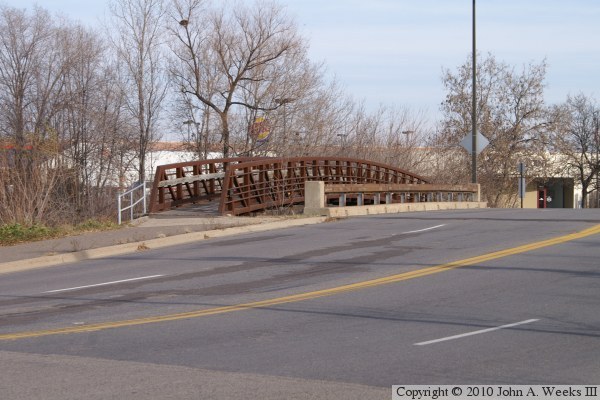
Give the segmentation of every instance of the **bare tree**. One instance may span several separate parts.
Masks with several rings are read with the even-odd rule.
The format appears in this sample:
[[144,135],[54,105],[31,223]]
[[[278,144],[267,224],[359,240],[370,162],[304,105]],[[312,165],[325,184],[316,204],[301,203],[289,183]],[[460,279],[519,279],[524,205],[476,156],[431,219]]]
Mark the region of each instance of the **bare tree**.
[[381,161],[387,164],[393,165],[403,169],[423,175],[428,172],[428,164],[431,158],[426,149],[422,147],[429,133],[426,127],[425,118],[422,112],[416,112],[407,108],[391,109],[383,108],[383,119],[384,117],[381,145],[384,155]]
[[[551,142],[555,151],[565,157],[566,161],[565,165],[567,173],[573,175],[582,187],[582,207],[586,207],[588,196],[599,189],[597,185],[597,178],[600,173],[600,162],[599,158],[600,146],[599,130],[600,118],[600,109],[594,99],[583,94],[579,94],[573,97],[569,96],[566,102],[560,109],[564,118],[562,129],[556,129],[551,137]],[[596,177],[596,185],[593,184]]]
[[202,0],[175,0],[171,14],[171,30],[174,36],[172,50],[176,61],[170,69],[180,91],[212,109],[219,119],[221,130],[221,139],[224,157],[231,153],[231,112],[236,106],[264,112],[274,111],[283,105],[275,99],[300,98],[300,89],[292,78],[298,71],[297,66],[306,61],[306,45],[298,33],[294,21],[288,17],[280,6],[274,3],[261,2],[251,5],[237,4],[235,8],[208,8]]
[[6,149],[0,156],[0,222],[39,223],[49,224],[76,222],[104,213],[114,214],[114,199],[109,187],[117,185],[112,173],[130,160],[125,154],[131,149],[126,133],[130,131],[122,114],[124,98],[112,58],[108,53],[103,39],[97,34],[67,20],[59,20],[40,8],[29,11],[2,7],[0,11],[0,101],[3,111],[0,115],[0,140]]
[[351,142],[351,134],[354,125],[352,121],[356,114],[357,104],[349,95],[344,92],[337,82],[333,81],[327,85],[323,84],[304,101],[300,105],[299,115],[296,119],[299,134],[300,152],[304,155],[341,155],[345,153],[343,147]]
[[139,181],[145,181],[146,155],[150,144],[158,139],[157,126],[166,92],[167,84],[164,73],[165,69],[163,61],[164,56],[162,52],[163,40],[162,21],[165,11],[163,0],[115,0],[109,5],[113,18],[111,40],[121,62],[127,111],[136,120],[138,133],[137,148],[137,154],[139,165]]
[[57,156],[60,150],[60,138],[49,121],[63,108],[60,99],[64,86],[63,76],[69,60],[57,49],[62,37],[62,31],[55,26],[54,21],[46,11],[36,7],[32,12],[5,7],[0,7],[0,105],[3,111],[0,115],[0,135],[11,149],[0,161],[4,167],[1,184],[2,190],[10,201],[1,203],[0,217],[3,221],[20,222],[30,224],[42,221],[51,209],[52,197],[59,181],[62,165]]
[[[52,56],[54,28],[51,19],[46,11],[36,8],[31,14],[24,10],[20,10],[2,6],[0,11],[0,103],[3,111],[0,116],[0,128],[4,137],[12,139],[18,147],[23,147],[27,141],[27,134],[35,131],[37,127],[43,126],[44,116],[38,112],[43,111],[43,107],[36,107],[36,103],[39,98],[47,99],[51,90],[44,78],[52,84],[58,82],[58,77],[50,75],[57,69],[45,58],[48,51]],[[49,66],[51,70],[45,70],[44,66]]]
[[[66,71],[64,76],[65,88],[63,96],[64,110],[52,120],[56,130],[63,135],[64,148],[62,152],[64,158],[69,162],[71,179],[69,191],[73,205],[70,209],[73,220],[78,220],[106,214],[109,206],[113,209],[114,196],[110,192],[110,187],[122,186],[124,182],[120,179],[123,175],[119,160],[125,158],[129,167],[131,160],[131,153],[135,154],[135,132],[125,119],[130,117],[123,113],[125,96],[119,81],[114,58],[109,51],[106,41],[95,32],[80,26],[73,26],[65,36],[62,45],[62,51],[70,58],[70,66]],[[129,153],[128,158],[120,155]]]

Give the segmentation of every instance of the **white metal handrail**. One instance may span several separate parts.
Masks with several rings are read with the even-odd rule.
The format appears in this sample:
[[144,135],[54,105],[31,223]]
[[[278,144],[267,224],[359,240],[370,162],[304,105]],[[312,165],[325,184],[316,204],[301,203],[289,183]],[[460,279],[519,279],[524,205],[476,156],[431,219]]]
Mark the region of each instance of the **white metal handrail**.
[[[130,220],[134,220],[134,207],[141,202],[143,203],[143,214],[145,215],[147,212],[147,202],[146,197],[147,189],[146,182],[142,182],[142,183],[123,193],[118,194],[117,198],[118,208],[118,224],[120,225],[122,222],[122,212],[129,210],[130,212]],[[137,191],[142,190],[142,194],[139,199],[134,202],[134,193],[139,192]],[[123,199],[129,196],[129,206],[122,207]]]

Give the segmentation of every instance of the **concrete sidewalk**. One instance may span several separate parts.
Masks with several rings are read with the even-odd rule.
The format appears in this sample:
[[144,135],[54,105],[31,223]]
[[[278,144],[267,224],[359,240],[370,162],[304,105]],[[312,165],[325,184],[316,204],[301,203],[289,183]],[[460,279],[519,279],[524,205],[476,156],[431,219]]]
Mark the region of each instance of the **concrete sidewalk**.
[[47,240],[0,247],[0,274],[103,257],[181,244],[223,236],[282,228],[323,222],[326,218],[286,217],[263,216],[247,217],[175,215],[165,214],[155,218],[144,217],[119,229],[99,232],[93,232]]

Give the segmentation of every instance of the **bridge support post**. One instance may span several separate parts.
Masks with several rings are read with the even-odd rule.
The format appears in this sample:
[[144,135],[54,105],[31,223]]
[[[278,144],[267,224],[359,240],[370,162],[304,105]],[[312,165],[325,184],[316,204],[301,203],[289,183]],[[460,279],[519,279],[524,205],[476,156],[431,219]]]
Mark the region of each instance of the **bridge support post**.
[[305,193],[305,201],[304,214],[315,215],[325,215],[322,213],[326,212],[325,195],[325,183],[322,181],[305,181],[304,185]]
[[339,207],[345,207],[346,205],[346,195],[345,193],[341,193],[339,197]]

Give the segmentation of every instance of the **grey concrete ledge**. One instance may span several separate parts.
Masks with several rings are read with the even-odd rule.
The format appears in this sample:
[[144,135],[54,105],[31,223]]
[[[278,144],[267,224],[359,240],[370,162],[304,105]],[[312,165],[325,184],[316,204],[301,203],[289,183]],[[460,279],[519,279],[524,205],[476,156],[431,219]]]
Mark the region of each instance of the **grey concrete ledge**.
[[404,203],[358,206],[335,207],[313,208],[308,208],[303,211],[305,215],[332,217],[343,217],[395,213],[425,211],[450,210],[487,208],[487,202],[424,202],[422,203]]

